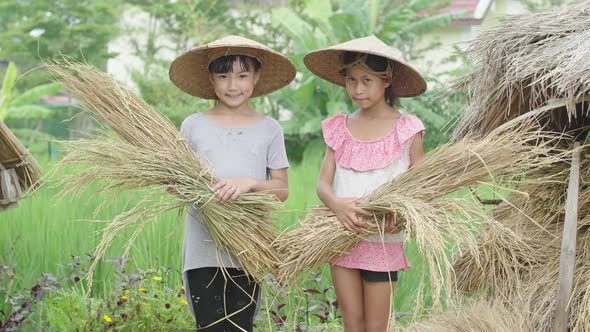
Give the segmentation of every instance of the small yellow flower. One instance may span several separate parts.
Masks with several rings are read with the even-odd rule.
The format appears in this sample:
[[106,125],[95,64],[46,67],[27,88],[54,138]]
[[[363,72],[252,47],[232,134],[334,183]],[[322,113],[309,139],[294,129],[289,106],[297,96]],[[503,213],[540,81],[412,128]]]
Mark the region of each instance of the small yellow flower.
[[103,320],[107,322],[107,323],[111,323],[112,322],[112,318],[108,315],[104,314],[106,315],[103,315]]
[[146,292],[146,288],[142,287],[141,286],[138,290],[141,292]]
[[162,278],[158,276],[154,276],[152,279],[156,281],[161,281],[162,279]]
[[123,301],[127,301],[128,300],[128,296],[124,295],[119,298]]
[[187,303],[187,301],[183,299],[179,300],[179,303],[182,305],[186,305]]

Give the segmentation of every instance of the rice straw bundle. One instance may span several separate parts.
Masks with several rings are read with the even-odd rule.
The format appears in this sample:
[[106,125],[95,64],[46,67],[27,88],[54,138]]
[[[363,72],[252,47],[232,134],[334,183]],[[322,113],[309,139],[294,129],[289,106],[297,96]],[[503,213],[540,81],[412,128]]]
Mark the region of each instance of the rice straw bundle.
[[517,303],[507,304],[497,301],[490,301],[483,299],[466,303],[462,303],[458,305],[452,310],[440,315],[434,316],[427,320],[413,325],[403,330],[405,331],[426,332],[501,332],[505,331],[518,332],[531,332],[536,331],[530,320],[530,314],[523,310],[521,306]]
[[[560,215],[563,215],[563,206],[558,204],[563,198],[566,177],[562,176],[552,176],[539,181],[542,171],[529,173],[529,178],[518,186],[515,193],[510,196],[507,200],[491,212],[491,217],[497,222],[506,227],[500,231],[489,229],[483,229],[478,239],[479,244],[477,250],[456,255],[453,265],[456,275],[456,281],[458,289],[470,292],[488,288],[494,297],[510,298],[513,292],[520,289],[524,278],[540,265],[559,256],[560,246],[560,235],[555,224]],[[554,166],[543,170],[547,171],[557,168]]]
[[[274,196],[266,193],[245,193],[233,202],[218,203],[211,188],[217,182],[205,163],[201,161],[175,127],[165,118],[154,110],[130,89],[120,85],[108,75],[89,65],[64,61],[47,67],[58,75],[57,81],[84,103],[84,110],[91,113],[114,130],[119,136],[65,143],[69,151],[59,166],[84,166],[78,173],[66,175],[62,180],[65,186],[63,193],[79,195],[93,183],[100,187],[99,191],[116,190],[135,190],[142,199],[136,207],[117,216],[106,226],[96,252],[97,257],[90,269],[90,276],[98,261],[104,254],[111,241],[120,231],[133,225],[135,230],[125,250],[125,254],[145,224],[153,217],[165,211],[190,205],[198,207],[202,213],[205,225],[220,248],[226,248],[235,255],[246,272],[258,279],[275,270],[279,259],[271,245],[278,232],[270,221],[272,213],[278,210],[279,202]],[[172,200],[164,190],[173,182],[177,200]]]
[[[433,304],[438,305],[444,289],[451,291],[449,284],[451,271],[447,252],[456,244],[461,244],[466,252],[476,248],[476,236],[474,232],[478,224],[485,223],[490,227],[502,227],[496,223],[488,221],[483,210],[471,201],[445,196],[459,189],[478,184],[491,179],[495,185],[508,185],[532,170],[560,161],[564,158],[561,154],[550,155],[554,143],[550,143],[551,134],[534,130],[534,119],[540,113],[532,113],[502,126],[480,141],[461,140],[455,144],[441,146],[426,156],[422,162],[398,178],[382,186],[366,197],[370,202],[361,206],[377,215],[388,213],[396,215],[398,223],[406,229],[406,237],[415,239],[419,249],[426,258],[430,272]],[[368,220],[370,225],[362,235],[353,234],[344,229],[334,214],[327,207],[317,207],[304,216],[300,227],[280,236],[275,243],[283,258],[279,271],[279,281],[293,283],[300,274],[314,269],[332,258],[350,251],[364,235],[380,233],[379,221]]]
[[[465,89],[470,98],[470,103],[466,108],[453,135],[454,140],[464,137],[480,137],[509,120],[540,107],[549,111],[538,121],[544,130],[569,133],[584,138],[590,123],[590,73],[587,59],[590,54],[590,1],[581,2],[533,15],[521,15],[504,18],[499,25],[483,33],[469,45],[468,52],[477,67],[454,88]],[[482,292],[499,301],[522,303],[524,310],[530,311],[535,330],[551,330],[558,282],[560,254],[565,210],[565,204],[570,164],[566,161],[530,172],[526,178],[504,202],[492,211],[490,217],[505,227],[503,233],[487,228],[480,234],[478,249],[456,255],[453,267],[456,274],[456,287],[467,292]],[[589,261],[590,197],[590,148],[584,146],[581,155],[579,204],[574,287],[570,304],[570,331],[590,331],[590,282],[588,266]]]
[[[565,196],[569,171],[569,163],[559,163],[530,174],[530,179],[520,185],[517,190],[529,193],[528,199],[516,194],[508,198],[507,202],[492,211],[492,217],[511,231],[513,238],[499,239],[493,232],[487,231],[481,234],[482,241],[476,251],[472,251],[458,258],[453,265],[456,274],[457,287],[462,290],[472,292],[485,292],[496,299],[509,302],[522,300],[524,308],[532,313],[533,322],[537,330],[550,330],[552,326],[553,312],[557,291],[561,245],[565,207]],[[586,331],[590,329],[590,249],[590,147],[583,146],[580,170],[581,179],[578,218],[578,231],[576,249],[576,260],[572,298],[570,304],[570,327],[572,331]]]
[[474,40],[468,44],[467,53],[477,68],[462,79],[454,88],[466,91],[471,101],[464,111],[453,135],[455,140],[465,137],[482,137],[505,122],[529,111],[543,106],[555,99],[565,99],[564,107],[556,108],[543,123],[545,129],[563,131],[571,126],[579,118],[587,118],[590,113],[588,107],[582,112],[576,108],[577,101],[590,95],[590,63],[588,59],[590,48],[590,1],[579,1],[578,3],[534,15],[528,14],[509,16],[502,19],[500,24],[483,32]]

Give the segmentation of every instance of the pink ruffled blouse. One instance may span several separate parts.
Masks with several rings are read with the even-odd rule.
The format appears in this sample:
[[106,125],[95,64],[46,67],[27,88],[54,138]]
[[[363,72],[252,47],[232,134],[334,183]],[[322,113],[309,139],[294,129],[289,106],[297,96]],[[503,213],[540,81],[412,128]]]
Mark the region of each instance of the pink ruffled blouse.
[[[424,125],[415,115],[403,114],[393,126],[388,134],[378,139],[371,141],[360,141],[353,137],[346,126],[347,115],[338,114],[322,121],[322,129],[325,142],[334,151],[336,163],[333,185],[334,192],[339,197],[363,197],[381,185],[404,173],[410,166],[409,149],[411,143],[416,134],[423,134],[425,130]],[[403,249],[404,231],[397,234],[371,235],[360,241],[358,245],[348,254],[337,257],[331,260],[332,264],[350,268],[381,272],[403,270],[409,268],[409,263]]]

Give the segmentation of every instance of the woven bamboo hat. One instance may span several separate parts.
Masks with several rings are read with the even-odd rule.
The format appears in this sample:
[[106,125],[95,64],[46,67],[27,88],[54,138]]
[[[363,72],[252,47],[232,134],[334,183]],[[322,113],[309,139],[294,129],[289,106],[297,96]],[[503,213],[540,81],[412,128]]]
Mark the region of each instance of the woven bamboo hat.
[[230,55],[247,55],[255,58],[261,63],[260,78],[253,92],[252,97],[264,95],[279,89],[287,85],[294,79],[296,72],[294,64],[285,56],[264,45],[249,39],[242,37],[230,35],[193,49],[181,55],[172,62],[169,71],[170,80],[179,88],[188,94],[206,99],[215,99],[216,95],[213,87],[209,80],[209,74],[208,67],[210,63],[221,56]]
[[393,61],[393,79],[391,83],[393,88],[393,92],[396,97],[410,97],[417,96],[426,91],[427,84],[421,74],[412,66],[402,59],[401,51],[386,44],[374,36],[355,39],[333,46],[313,51],[307,54],[304,58],[304,63],[308,69],[316,75],[330,82],[345,87],[345,77],[340,74],[342,66],[342,54],[347,51],[370,54],[380,56],[389,59]]

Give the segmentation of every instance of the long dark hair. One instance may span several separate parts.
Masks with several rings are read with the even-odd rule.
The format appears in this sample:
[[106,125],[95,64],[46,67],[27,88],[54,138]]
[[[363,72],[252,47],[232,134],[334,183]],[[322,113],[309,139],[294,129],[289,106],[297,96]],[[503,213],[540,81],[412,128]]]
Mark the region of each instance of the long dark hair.
[[[355,52],[347,51],[343,52],[341,61],[344,66],[352,64],[356,62],[365,55],[364,59],[364,63],[368,68],[377,73],[383,73],[388,70],[388,66],[392,66],[393,70],[393,74],[395,74],[395,62],[383,57],[371,54],[367,54]],[[384,95],[386,102],[391,106],[400,106],[399,100],[394,94],[392,81],[393,77],[390,75],[389,77],[383,78],[389,82],[389,86],[385,88]],[[346,76],[346,67],[340,71],[341,75]]]

